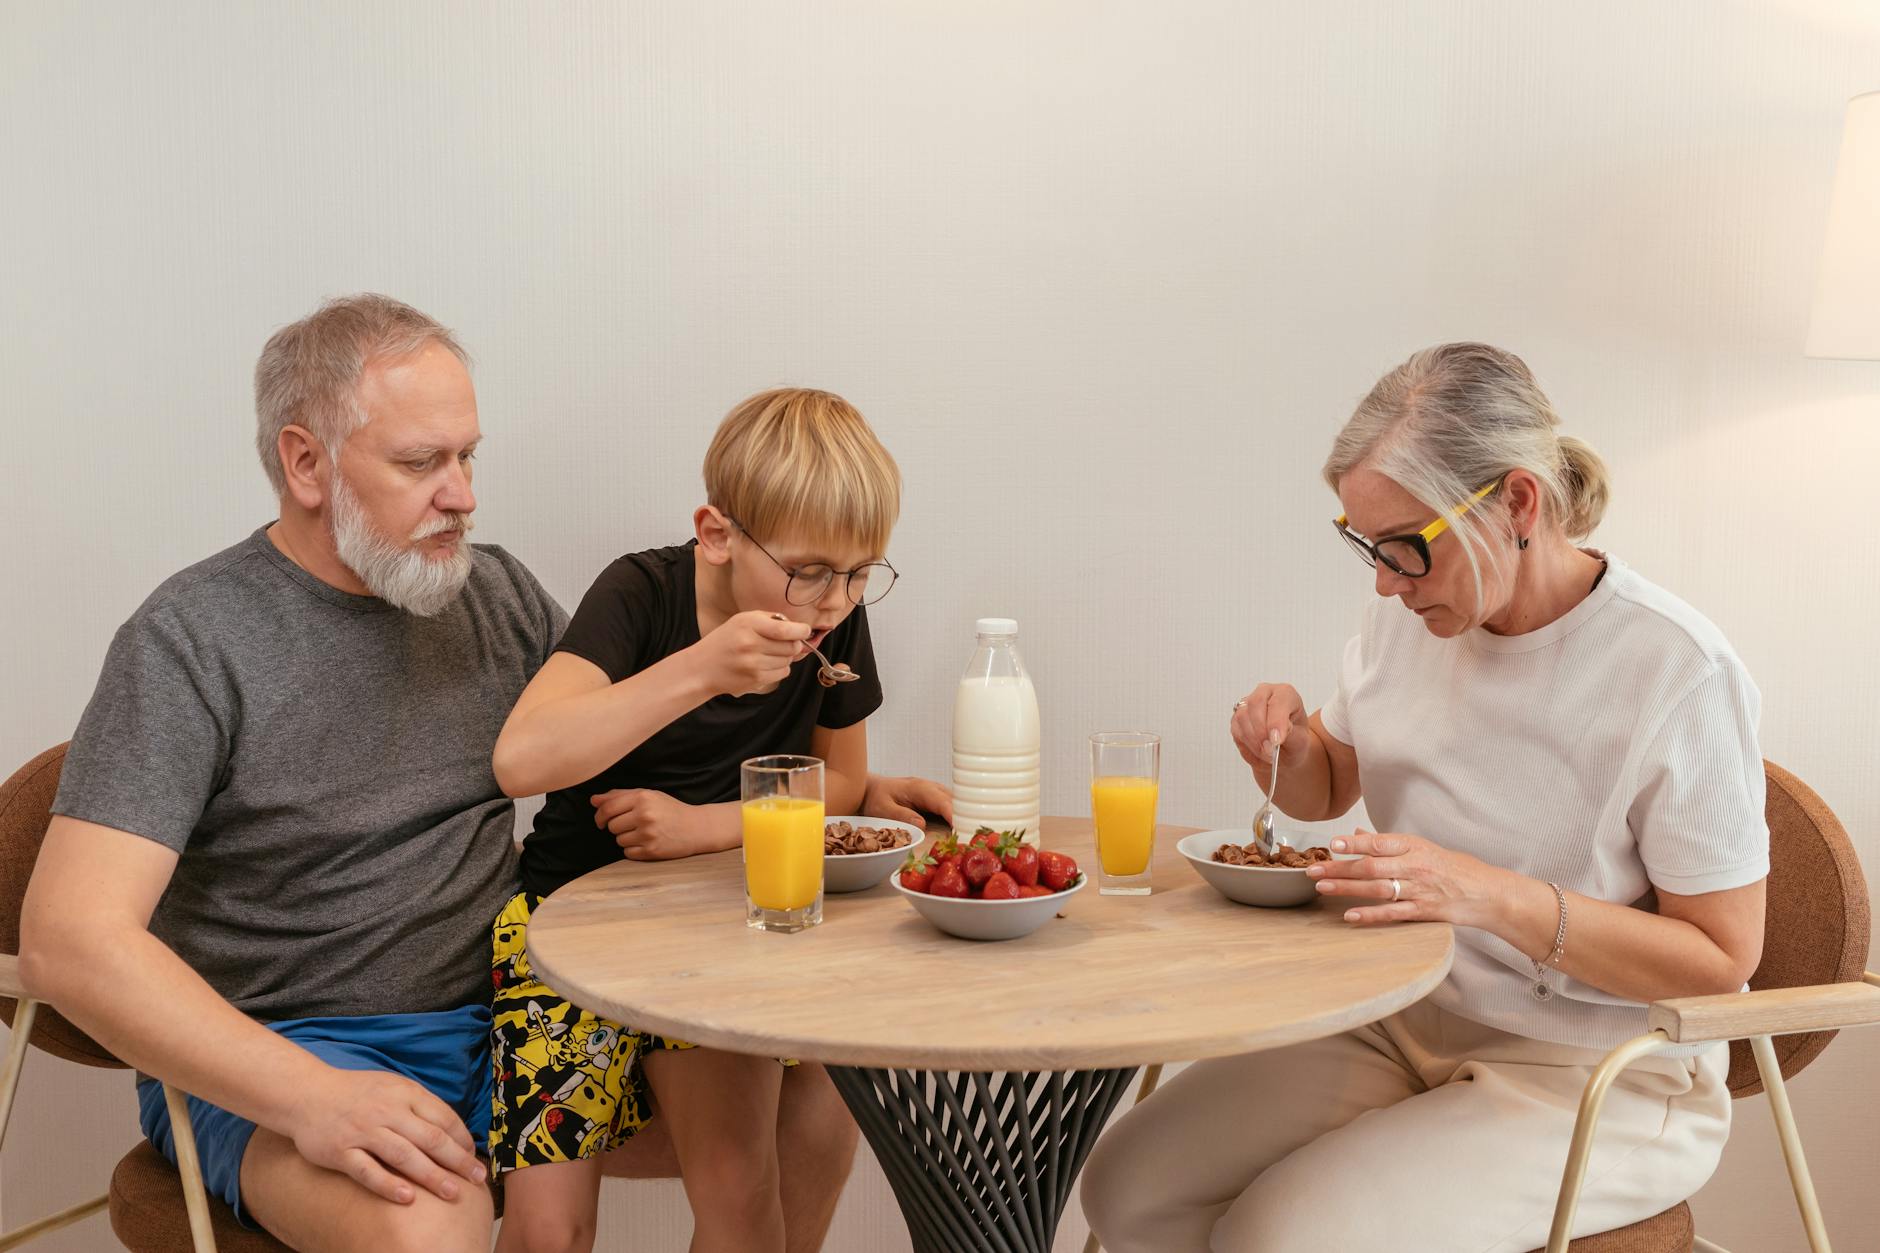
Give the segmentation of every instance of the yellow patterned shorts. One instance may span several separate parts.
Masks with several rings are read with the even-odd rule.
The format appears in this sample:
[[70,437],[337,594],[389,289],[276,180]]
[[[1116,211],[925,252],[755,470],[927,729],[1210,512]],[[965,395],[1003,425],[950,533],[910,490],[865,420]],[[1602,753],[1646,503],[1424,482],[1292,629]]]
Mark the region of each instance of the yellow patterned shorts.
[[535,979],[525,949],[528,920],[542,898],[524,892],[512,898],[493,923],[492,1064],[495,1072],[489,1148],[492,1173],[498,1174],[532,1165],[586,1159],[622,1145],[651,1119],[651,1096],[639,1060],[647,1051],[692,1048],[690,1044],[632,1030],[576,1007]]

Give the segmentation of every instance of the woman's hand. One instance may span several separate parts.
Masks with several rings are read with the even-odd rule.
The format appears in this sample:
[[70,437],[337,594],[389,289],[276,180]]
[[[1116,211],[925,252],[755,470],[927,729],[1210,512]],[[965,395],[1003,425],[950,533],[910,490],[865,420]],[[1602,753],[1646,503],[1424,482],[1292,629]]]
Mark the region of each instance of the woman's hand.
[[1429,920],[1488,929],[1497,906],[1510,891],[1510,880],[1521,877],[1468,855],[1449,850],[1417,835],[1390,833],[1381,834],[1361,831],[1331,840],[1332,851],[1363,854],[1358,859],[1315,863],[1306,869],[1321,895],[1348,898],[1351,906],[1344,915],[1346,921],[1361,924]]
[[595,809],[595,824],[609,831],[629,860],[663,860],[680,858],[707,850],[699,839],[701,825],[697,809],[655,789],[617,789],[590,797]]
[[1617,996],[1641,1002],[1735,991],[1748,979],[1760,958],[1766,881],[1699,895],[1681,896],[1658,890],[1656,912],[1567,892],[1567,941],[1557,958],[1553,951],[1562,921],[1560,901],[1550,884],[1445,848],[1417,835],[1359,832],[1332,840],[1333,851],[1362,854],[1354,860],[1315,863],[1306,869],[1321,894],[1346,899],[1345,920],[1359,925],[1420,920],[1443,921],[1492,933],[1535,962],[1544,962],[1566,977]]
[[1306,759],[1311,747],[1311,732],[1308,725],[1308,715],[1298,691],[1288,684],[1261,684],[1235,705],[1230,726],[1233,739],[1243,758],[1263,780],[1271,762],[1272,742],[1281,741],[1281,766],[1296,767]]

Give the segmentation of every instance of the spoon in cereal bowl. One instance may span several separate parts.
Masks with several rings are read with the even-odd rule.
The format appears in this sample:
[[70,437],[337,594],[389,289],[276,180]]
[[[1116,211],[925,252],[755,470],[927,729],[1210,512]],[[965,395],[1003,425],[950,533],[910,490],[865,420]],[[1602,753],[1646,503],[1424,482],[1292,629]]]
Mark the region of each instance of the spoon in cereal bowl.
[[1276,785],[1281,743],[1276,740],[1272,744],[1272,753],[1269,771],[1269,781],[1262,806],[1256,813],[1251,824],[1255,841],[1264,855],[1269,858],[1276,857],[1277,845],[1275,836],[1276,810],[1272,802],[1272,798]]

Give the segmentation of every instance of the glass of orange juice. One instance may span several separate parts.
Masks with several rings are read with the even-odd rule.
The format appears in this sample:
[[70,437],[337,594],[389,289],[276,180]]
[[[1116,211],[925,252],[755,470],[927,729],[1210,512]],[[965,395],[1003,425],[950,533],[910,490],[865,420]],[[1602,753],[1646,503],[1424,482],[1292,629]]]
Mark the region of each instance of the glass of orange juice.
[[1140,895],[1150,893],[1150,869],[1159,787],[1160,736],[1145,732],[1106,732],[1091,735],[1091,799],[1099,866],[1099,890],[1100,894]]
[[747,924],[756,930],[798,932],[823,921],[824,761],[809,756],[777,755],[748,759],[741,764],[742,842],[747,901]]

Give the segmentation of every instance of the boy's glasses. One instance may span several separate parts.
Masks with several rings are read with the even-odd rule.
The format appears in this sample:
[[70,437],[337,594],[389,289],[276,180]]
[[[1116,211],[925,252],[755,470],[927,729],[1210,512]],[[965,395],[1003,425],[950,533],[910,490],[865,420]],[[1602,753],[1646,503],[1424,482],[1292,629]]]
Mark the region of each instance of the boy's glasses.
[[885,560],[869,562],[847,571],[838,571],[823,563],[813,563],[799,567],[787,567],[773,555],[737,520],[726,515],[727,519],[788,577],[785,594],[786,603],[805,607],[820,601],[838,574],[845,578],[845,596],[856,606],[875,605],[885,597],[898,579],[898,572]]
[[[1431,570],[1430,543],[1450,527],[1449,517],[1440,517],[1416,533],[1387,536],[1373,541],[1347,526],[1347,516],[1341,514],[1334,522],[1335,528],[1348,545],[1369,565],[1374,567],[1380,563],[1401,576],[1414,579],[1426,576]],[[1458,516],[1468,511],[1496,490],[1504,480],[1498,479],[1479,490],[1467,501],[1457,506],[1453,513]]]

